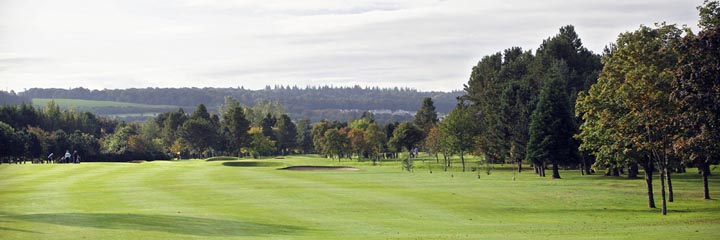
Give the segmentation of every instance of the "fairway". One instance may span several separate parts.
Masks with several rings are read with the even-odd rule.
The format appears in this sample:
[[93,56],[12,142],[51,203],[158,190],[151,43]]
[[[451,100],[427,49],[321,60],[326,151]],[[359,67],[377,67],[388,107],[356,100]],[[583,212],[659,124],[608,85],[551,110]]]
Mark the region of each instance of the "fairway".
[[[580,176],[579,171],[561,171],[563,179],[539,178],[530,171],[515,175],[508,166],[494,170],[491,175],[482,174],[479,178],[477,172],[458,172],[459,162],[452,171],[443,172],[435,166],[431,175],[426,163],[417,160],[415,173],[403,172],[397,162],[384,163],[379,167],[367,162],[341,162],[309,156],[290,156],[283,159],[224,161],[187,160],[134,163],[91,163],[59,165],[0,165],[0,238],[7,239],[290,239],[606,239],[720,239],[720,200],[702,200],[701,177],[694,173],[674,174],[675,202],[669,204],[669,215],[662,216],[659,209],[647,209],[644,181],[600,176]],[[357,171],[299,171],[277,170],[289,166],[322,166],[349,166],[361,169]],[[720,198],[720,174],[716,170],[710,181],[711,197]],[[656,203],[660,206],[659,183],[656,175]]]

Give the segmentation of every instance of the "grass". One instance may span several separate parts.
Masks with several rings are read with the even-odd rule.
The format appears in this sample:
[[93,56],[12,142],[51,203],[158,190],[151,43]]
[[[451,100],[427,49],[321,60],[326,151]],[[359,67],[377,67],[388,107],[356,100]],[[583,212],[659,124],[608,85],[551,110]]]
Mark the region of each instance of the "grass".
[[[540,178],[529,172],[514,174],[509,166],[499,166],[490,174],[459,171],[459,163],[450,171],[444,172],[436,165],[429,174],[429,162],[415,161],[415,173],[403,172],[398,162],[386,162],[374,167],[370,162],[341,162],[309,156],[293,156],[278,159],[215,161],[195,160],[146,162],[142,163],[85,163],[77,165],[0,165],[0,236],[4,239],[254,239],[262,238],[287,239],[542,239],[720,239],[720,200],[702,200],[700,176],[692,173],[678,174],[674,180],[676,202],[669,203],[669,215],[661,216],[659,209],[647,209],[643,181],[599,176],[580,176],[578,171],[563,171],[561,180]],[[280,171],[275,169],[295,165],[330,165],[359,167],[362,171]],[[711,196],[720,197],[720,172],[711,177]],[[656,204],[660,205],[659,186],[656,186]]]
[[54,100],[57,105],[64,107],[92,108],[103,107],[132,107],[139,108],[162,109],[177,109],[179,106],[169,105],[153,105],[132,103],[111,101],[97,101],[93,100],[71,99],[60,99],[38,98],[33,98],[32,100],[34,105],[41,107],[44,107],[49,101]]

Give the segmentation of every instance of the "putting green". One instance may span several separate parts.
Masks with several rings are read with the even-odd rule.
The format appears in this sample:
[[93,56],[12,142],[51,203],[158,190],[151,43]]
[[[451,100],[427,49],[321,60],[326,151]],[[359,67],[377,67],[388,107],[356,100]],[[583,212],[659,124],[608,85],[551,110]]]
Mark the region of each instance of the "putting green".
[[[513,173],[510,166],[497,168],[490,175],[459,171],[459,162],[452,171],[442,172],[438,165],[415,160],[416,170],[412,173],[402,171],[399,162],[386,162],[374,167],[370,162],[341,162],[309,156],[290,156],[283,159],[224,161],[187,160],[134,163],[93,163],[53,165],[0,165],[0,239],[257,239],[261,238],[286,239],[567,239],[720,239],[720,200],[702,200],[701,178],[696,173],[674,174],[675,202],[669,204],[669,216],[661,216],[660,210],[646,208],[644,181],[600,176],[580,176],[578,171],[562,171],[563,180],[540,178],[530,172]],[[289,166],[353,166],[360,171],[282,171],[277,169]],[[720,172],[710,179],[711,196],[720,198]],[[656,204],[660,206],[659,186],[656,186]]]

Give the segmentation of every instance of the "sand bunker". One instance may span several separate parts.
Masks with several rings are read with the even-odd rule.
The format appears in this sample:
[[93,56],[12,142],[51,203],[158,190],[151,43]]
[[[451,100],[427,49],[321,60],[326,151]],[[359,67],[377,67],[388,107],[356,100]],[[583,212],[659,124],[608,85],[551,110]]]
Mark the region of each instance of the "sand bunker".
[[280,168],[277,170],[286,170],[305,171],[357,171],[361,169],[359,169],[354,167],[342,166],[289,166],[291,167]]

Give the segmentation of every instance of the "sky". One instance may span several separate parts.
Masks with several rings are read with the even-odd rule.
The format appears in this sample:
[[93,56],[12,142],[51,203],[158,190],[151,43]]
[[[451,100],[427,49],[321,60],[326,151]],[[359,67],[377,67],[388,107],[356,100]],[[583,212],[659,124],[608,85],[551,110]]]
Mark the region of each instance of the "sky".
[[703,0],[550,0],[546,1],[526,0],[483,1],[479,0],[403,0],[391,1],[369,0],[297,0],[293,1],[265,0],[232,1],[228,0],[62,0],[0,0],[0,90],[22,91],[31,88],[66,88],[113,89],[159,87],[243,87],[247,89],[260,89],[266,86],[352,86],[407,87],[425,91],[442,91],[461,90],[468,80],[472,67],[484,56],[515,46],[528,50],[537,48],[544,39],[557,34],[561,26],[572,24],[587,48],[598,53],[621,33],[663,21],[696,28],[698,17],[696,8]]

